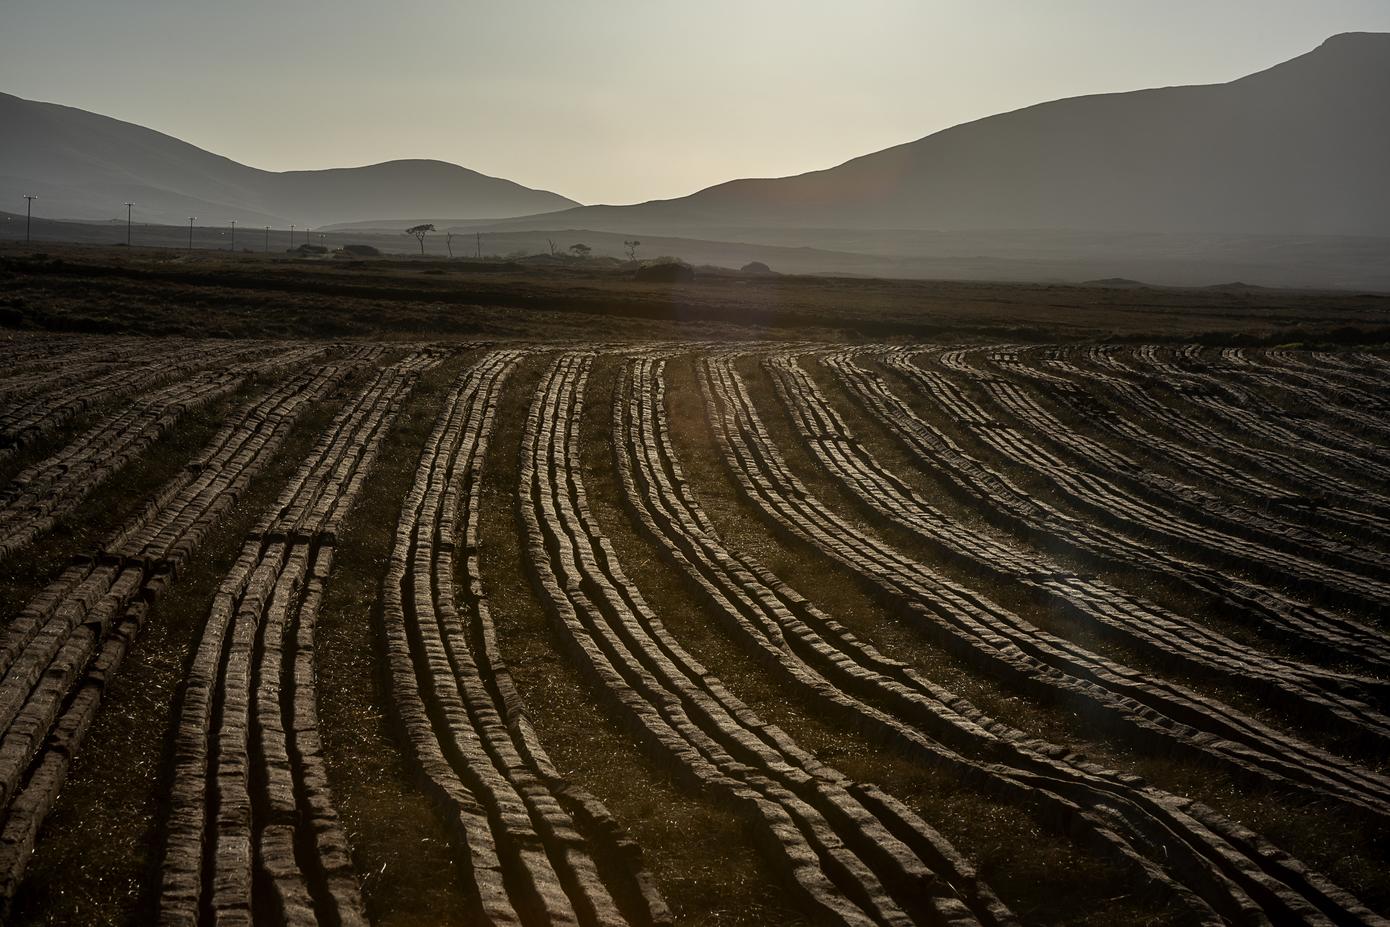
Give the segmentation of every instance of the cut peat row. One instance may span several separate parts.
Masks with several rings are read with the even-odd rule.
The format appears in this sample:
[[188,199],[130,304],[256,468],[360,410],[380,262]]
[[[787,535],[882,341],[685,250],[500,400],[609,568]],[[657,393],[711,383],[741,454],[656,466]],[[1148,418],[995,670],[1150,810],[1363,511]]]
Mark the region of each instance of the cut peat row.
[[[1145,390],[1136,388],[1132,382],[1116,375],[1110,368],[1083,369],[1069,351],[1050,347],[1017,352],[1018,373],[1039,383],[1065,403],[1071,412],[1098,429],[1108,432],[1123,445],[1135,445],[1149,454],[1180,461],[1181,470],[1199,473],[1212,483],[1265,500],[1279,502],[1299,498],[1297,493],[1284,489],[1241,468],[1232,466],[1204,451],[1172,444],[1172,434],[1159,438],[1144,424],[1143,417],[1155,418],[1164,426],[1185,435],[1189,421],[1179,417]],[[1083,388],[1087,383],[1103,385],[1104,389],[1091,393]],[[1092,346],[1091,352],[1100,352],[1100,348]]]
[[[1146,786],[1138,778],[1100,769],[1060,747],[1025,737],[857,639],[750,557],[726,548],[684,480],[663,421],[664,398],[659,360],[634,360],[613,427],[620,436],[619,461],[630,504],[648,533],[704,592],[734,634],[801,691],[870,736],[999,801],[1015,803],[1082,844],[1128,867],[1138,883],[1191,907],[1196,920],[1318,919],[1368,913],[1354,899],[1315,876],[1310,890],[1307,870],[1280,853],[1206,807]],[[883,713],[858,698],[859,694],[889,708]]]
[[27,350],[12,342],[0,349],[0,400],[11,403],[42,393],[47,393],[79,383],[89,382],[119,366],[127,367],[168,356],[169,343],[149,339],[113,337],[98,344],[84,339],[52,338],[27,339]]
[[420,375],[440,362],[435,352],[416,351],[375,375],[347,404],[245,542],[237,562],[218,591],[188,674],[175,732],[174,775],[160,887],[159,923],[168,924],[279,922],[291,924],[363,924],[365,917],[347,846],[329,794],[318,735],[313,663],[313,636],[324,580],[331,566],[335,537],[379,451],[381,440]]
[[[882,380],[843,359],[830,362],[852,393],[923,458],[939,465],[941,473],[965,492],[987,502],[986,515],[1019,530],[1062,543],[1075,551],[1128,568],[1143,568],[1198,591],[1203,598],[1223,604],[1230,615],[1336,660],[1352,660],[1378,672],[1390,667],[1390,646],[1380,632],[1364,623],[1221,570],[1205,562],[1183,557],[1140,541],[1100,523],[1077,518],[1024,489],[989,464],[967,454],[945,433],[911,410]],[[990,416],[945,375],[914,363],[906,351],[880,355],[888,368],[900,374],[961,427],[1002,458],[1028,466],[1044,452]]]
[[1385,379],[1351,362],[1350,358],[1326,352],[1312,352],[1271,349],[1260,354],[1262,361],[1275,371],[1300,375],[1327,392],[1323,397],[1326,401],[1340,401],[1343,397],[1341,390],[1350,384],[1357,392],[1356,405],[1364,403],[1369,396],[1363,390],[1371,390],[1369,408],[1389,412],[1381,392],[1385,386]]
[[[952,352],[959,387],[975,387],[1001,417],[1020,424],[1008,432],[1014,439],[1013,463],[1056,487],[1072,506],[1105,519],[1142,542],[1166,544],[1181,553],[1200,555],[1204,560],[1247,571],[1264,582],[1291,583],[1323,599],[1362,609],[1390,601],[1390,584],[1382,579],[1385,556],[1336,543],[1315,544],[1313,538],[1303,537],[1304,547],[1286,542],[1275,548],[1269,541],[1276,531],[1258,529],[1256,514],[1218,504],[1208,506],[1211,524],[1202,524],[1190,517],[1193,510],[1202,508],[1201,500],[1183,499],[1176,481],[1165,482],[1130,460],[1072,430],[1011,380],[981,367],[982,359],[995,358],[995,364],[1005,361],[1008,352],[982,349]],[[1125,482],[1142,484],[1141,491],[1130,491]],[[1312,558],[1325,553],[1326,563]]]
[[[1069,451],[1084,463],[1104,472],[1110,479],[1133,487],[1145,498],[1161,501],[1167,509],[1181,511],[1184,517],[1203,521],[1243,539],[1250,539],[1263,549],[1292,552],[1325,562],[1347,572],[1382,582],[1390,569],[1390,555],[1349,543],[1344,539],[1301,527],[1255,508],[1234,504],[1183,481],[1154,473],[1126,452],[1090,439],[1065,425],[1052,411],[1059,406],[1083,411],[1088,403],[1077,399],[1078,390],[1063,379],[1024,364],[1021,351],[995,350],[979,353],[980,364],[988,364],[986,380],[998,375],[1013,388],[1008,391],[1015,406],[1027,408],[1029,425],[1055,445]],[[1101,427],[1116,428],[1120,438],[1144,449],[1163,442],[1118,416],[1100,418]],[[1122,421],[1130,426],[1128,435],[1115,424]],[[1025,384],[1037,385],[1027,393]],[[1375,597],[1375,588],[1366,592]]]
[[759,719],[675,641],[621,570],[614,551],[590,513],[581,475],[578,427],[592,354],[572,352],[559,357],[542,380],[528,417],[523,451],[521,508],[535,577],[572,656],[598,683],[611,708],[656,758],[672,766],[684,782],[739,809],[759,831],[762,845],[818,920],[841,924],[1012,923],[1014,919],[940,835],[891,797],[873,787],[852,782],[798,747],[782,730]]
[[265,352],[262,357],[200,374],[158,389],[110,416],[43,461],[25,469],[0,494],[0,560],[11,555],[48,530],[100,484],[112,478],[190,410],[228,395],[256,376],[271,375],[311,360],[323,351],[313,347],[289,347]]
[[[1072,461],[1098,488],[1090,497],[1118,522],[1126,522],[1152,534],[1156,524],[1174,544],[1197,550],[1193,538],[1201,538],[1203,557],[1216,561],[1215,549],[1227,548],[1231,564],[1245,563],[1274,582],[1289,581],[1323,601],[1333,601],[1363,611],[1390,601],[1390,554],[1348,536],[1341,524],[1337,536],[1297,524],[1259,506],[1230,501],[1185,482],[1155,472],[1127,453],[1093,440],[1062,422],[1052,411],[1062,406],[1096,423],[1102,430],[1151,452],[1167,443],[1121,415],[1086,416],[1092,403],[1078,386],[1022,363],[1021,352],[992,350],[978,353],[977,369],[989,365],[977,380],[1001,407],[1027,422],[1041,444]],[[1179,466],[1194,464],[1190,457],[1181,455]],[[1029,391],[1025,382],[1041,384]]]
[[1175,467],[1196,472],[1220,486],[1248,495],[1268,511],[1338,532],[1357,527],[1371,530],[1390,541],[1390,498],[1371,492],[1348,493],[1347,483],[1289,453],[1244,442],[1239,435],[1226,434],[1158,397],[1159,380],[1140,375],[1119,364],[1112,349],[1092,346],[1083,352],[1053,348],[1042,353],[1041,364],[1067,378],[1076,389],[1074,408],[1088,420],[1104,428],[1142,429],[1142,419],[1151,419],[1165,430],[1165,439],[1146,445],[1146,449],[1171,461]]
[[101,402],[137,395],[189,376],[207,368],[226,364],[230,361],[264,356],[267,352],[283,350],[284,346],[272,343],[255,346],[233,346],[223,342],[197,342],[153,340],[135,348],[128,353],[118,351],[115,369],[89,368],[98,375],[84,380],[80,366],[74,378],[61,366],[50,371],[50,388],[0,411],[0,462],[19,450],[57,429],[77,415]]
[[1219,765],[1238,777],[1277,784],[1344,805],[1351,809],[1390,818],[1390,780],[1278,732],[1209,698],[1119,665],[1037,629],[976,592],[937,574],[928,566],[898,552],[877,536],[832,513],[791,473],[758,416],[732,358],[707,358],[700,368],[709,412],[730,468],[751,500],[773,523],[819,549],[863,577],[866,582],[905,609],[915,627],[966,664],[1046,702],[1070,706],[1087,713],[1100,728],[1153,755],[1180,755]]
[[[63,358],[72,354],[100,350],[79,336],[65,335],[8,333],[0,343],[0,361],[3,365],[3,370],[0,374],[0,384],[7,382],[12,377],[24,375],[33,371],[50,369],[61,363]],[[113,336],[107,346],[113,352],[124,339]]]
[[1226,348],[1221,351],[1219,365],[1205,358],[1214,373],[1272,390],[1292,398],[1295,404],[1311,409],[1323,419],[1340,419],[1339,423],[1324,421],[1324,427],[1344,432],[1350,430],[1359,446],[1369,438],[1382,459],[1388,459],[1384,443],[1390,436],[1390,426],[1386,420],[1387,408],[1384,399],[1378,394],[1369,393],[1344,379],[1338,382],[1309,367],[1289,362],[1287,352],[1282,362],[1264,353],[1253,357],[1242,348]]
[[375,349],[360,349],[343,361],[311,368],[248,402],[214,437],[207,447],[101,549],[74,562],[8,624],[0,640],[0,705],[4,717],[0,745],[0,808],[0,897],[7,903],[17,889],[41,824],[58,793],[109,681],[117,670],[152,604],[164,593],[208,533],[266,465],[304,411],[328,394],[359,361],[375,354]]
[[[478,545],[482,469],[501,392],[524,351],[499,351],[486,354],[452,389],[427,445],[401,515],[384,590],[385,634],[395,717],[432,797],[446,817],[482,920],[492,924],[563,924],[604,925],[669,923],[670,915],[643,868],[639,852],[601,803],[562,778],[534,732],[499,649],[480,570]],[[463,553],[465,588],[454,590],[455,553]]]
[[[820,465],[882,518],[903,527],[931,545],[939,556],[984,573],[992,581],[1015,583],[1029,590],[1043,608],[1072,616],[1090,628],[1133,647],[1158,664],[1218,677],[1253,691],[1258,697],[1377,744],[1390,743],[1390,720],[1371,703],[1357,678],[1258,653],[1146,599],[1124,592],[1103,581],[1068,570],[1044,551],[966,527],[929,504],[864,448],[792,354],[776,354],[767,363],[802,438]],[[1063,647],[1084,663],[1096,656],[1054,637],[1052,644]],[[1213,702],[1213,715],[1229,715],[1231,709]]]
[[[1031,740],[859,640],[749,556],[727,549],[687,484],[673,450],[665,421],[662,361],[644,357],[630,362],[615,410],[618,462],[627,501],[645,530],[700,589],[733,634],[775,672],[824,709],[838,715],[876,742],[887,744],[937,772],[999,800],[1029,810],[1044,823],[1127,868],[1135,882],[1190,908],[1194,919],[1203,922],[1311,919],[1368,913],[1344,893],[1318,878],[1311,892],[1305,869],[1203,806],[1146,786],[1138,779],[1090,765],[1061,747]],[[860,697],[887,707],[880,711]]]
[[1196,353],[1178,353],[1170,358],[1157,346],[1145,345],[1122,357],[1132,368],[1147,374],[1155,370],[1189,403],[1212,415],[1224,427],[1234,432],[1254,435],[1274,446],[1307,455],[1360,482],[1379,495],[1383,495],[1390,476],[1390,468],[1374,445],[1358,440],[1350,447],[1343,445],[1351,436],[1327,428],[1312,420],[1288,415],[1272,415],[1266,404],[1254,400],[1248,393],[1217,377],[1194,368]]
[[[1106,449],[1113,455],[1109,476],[1182,511],[1185,516],[1255,538],[1262,544],[1293,551],[1384,579],[1390,569],[1390,555],[1347,542],[1344,524],[1332,526],[1332,531],[1306,526],[1291,516],[1300,510],[1287,504],[1297,496],[1261,482],[1206,456],[1173,446],[1166,438],[1150,431],[1131,414],[1096,414],[1100,406],[1085,387],[1052,370],[1039,367],[1039,350],[990,351],[989,363],[1026,389],[1032,386],[1028,400],[1047,409],[1039,423],[1050,431],[1053,413],[1063,410],[1106,436],[1103,444],[1071,431],[1065,439],[1069,444]],[[1255,506],[1247,499],[1232,500],[1192,484],[1189,477],[1176,479],[1153,471],[1144,461],[1154,457],[1166,460],[1176,471],[1218,476],[1217,482],[1257,496]],[[1054,370],[1058,362],[1052,361],[1045,364]],[[1285,502],[1285,506],[1270,507],[1270,503]]]

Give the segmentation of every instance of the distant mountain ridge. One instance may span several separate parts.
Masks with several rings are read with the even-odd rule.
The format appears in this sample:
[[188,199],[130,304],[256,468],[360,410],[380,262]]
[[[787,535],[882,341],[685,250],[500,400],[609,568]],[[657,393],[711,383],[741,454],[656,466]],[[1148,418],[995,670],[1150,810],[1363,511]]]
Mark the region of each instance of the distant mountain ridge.
[[821,171],[783,178],[734,180],[679,198],[626,206],[591,206],[500,224],[516,228],[579,228],[652,234],[698,234],[705,230],[800,228],[934,230],[1052,230],[1390,236],[1390,33],[1349,33],[1331,37],[1315,50],[1263,71],[1224,84],[1174,87],[1068,98],[970,122]]
[[[54,217],[106,219],[122,215],[121,202],[134,199],[142,221],[181,223],[191,214],[212,221],[392,229],[420,220],[499,233],[568,230],[784,246],[917,259],[943,256],[954,238],[980,246],[979,256],[1092,260],[1092,236],[1123,236],[1140,258],[1146,253],[1143,235],[1164,235],[1165,259],[1203,261],[1214,236],[1264,236],[1250,248],[1295,268],[1305,255],[1325,253],[1330,235],[1363,267],[1370,241],[1390,235],[1390,33],[1349,33],[1331,37],[1312,52],[1224,84],[1172,87],[1062,99],[966,123],[820,171],[782,178],[733,180],[678,198],[624,206],[578,206],[573,201],[438,161],[397,161],[357,168],[277,173],[253,169],[151,130],[78,110],[0,95],[0,188],[40,194],[37,212]],[[1187,257],[1175,254],[1183,235],[1192,237]],[[1321,269],[1307,279],[1329,279]]]
[[126,201],[136,202],[140,222],[179,223],[194,215],[213,223],[235,218],[246,224],[318,226],[376,215],[447,215],[470,219],[500,219],[577,206],[574,200],[436,160],[397,160],[367,166],[307,171],[272,172],[250,167],[147,128],[78,109],[0,94],[0,188],[39,195],[36,210],[49,217],[80,219],[124,218]]

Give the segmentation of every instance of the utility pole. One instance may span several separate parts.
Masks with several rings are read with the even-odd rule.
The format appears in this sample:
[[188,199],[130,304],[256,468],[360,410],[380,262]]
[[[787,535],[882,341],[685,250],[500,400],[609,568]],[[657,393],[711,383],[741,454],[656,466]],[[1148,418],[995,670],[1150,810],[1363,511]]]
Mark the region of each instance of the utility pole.
[[189,226],[188,249],[190,253],[193,248],[193,224],[197,217],[189,217]]
[[26,194],[24,196],[26,200],[26,242],[30,242],[31,213],[32,209],[32,201],[37,198],[37,195],[32,195]]
[[476,255],[479,260],[481,259],[481,232],[475,233],[476,245]]
[[131,202],[125,202],[124,204],[127,208],[127,246],[131,247],[131,211],[134,204]]
[[236,219],[230,219],[231,231],[231,235],[230,250],[235,254],[235,243]]
[[271,227],[267,225],[263,228],[265,228],[265,252],[269,253],[270,248],[269,245],[270,231]]
[[295,225],[292,223],[290,226],[290,232],[289,247],[292,251],[293,247],[293,237],[295,229]]

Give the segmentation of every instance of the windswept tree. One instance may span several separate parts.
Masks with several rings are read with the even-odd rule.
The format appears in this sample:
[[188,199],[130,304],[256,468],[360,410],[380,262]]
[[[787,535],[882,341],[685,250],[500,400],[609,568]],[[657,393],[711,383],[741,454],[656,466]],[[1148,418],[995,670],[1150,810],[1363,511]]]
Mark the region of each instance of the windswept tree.
[[446,231],[446,247],[450,258],[453,258],[452,249],[452,239],[454,236],[454,232],[450,231]]
[[569,246],[569,251],[579,258],[583,259],[589,257],[592,250],[590,246],[582,243],[576,243]]
[[636,253],[638,248],[642,243],[638,240],[624,240],[624,246],[630,261],[636,261]]
[[405,232],[405,234],[416,238],[419,243],[422,256],[425,252],[425,239],[429,233],[435,231],[435,226],[432,224],[421,224],[408,228]]
[[558,255],[559,250],[553,239],[546,238],[549,249],[549,253],[552,257]]

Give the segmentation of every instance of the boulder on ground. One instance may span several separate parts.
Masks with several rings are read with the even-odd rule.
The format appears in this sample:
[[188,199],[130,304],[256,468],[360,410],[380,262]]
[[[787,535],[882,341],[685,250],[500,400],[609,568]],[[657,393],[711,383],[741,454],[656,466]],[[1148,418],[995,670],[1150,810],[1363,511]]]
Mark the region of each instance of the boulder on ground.
[[759,261],[753,261],[744,265],[740,270],[741,273],[748,275],[768,276],[777,275],[767,264]]

